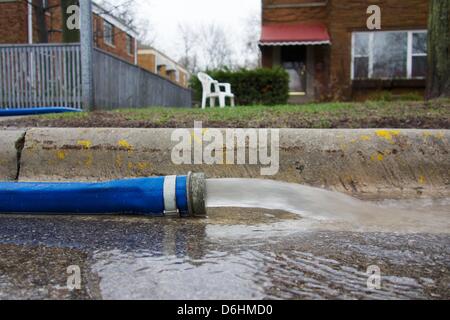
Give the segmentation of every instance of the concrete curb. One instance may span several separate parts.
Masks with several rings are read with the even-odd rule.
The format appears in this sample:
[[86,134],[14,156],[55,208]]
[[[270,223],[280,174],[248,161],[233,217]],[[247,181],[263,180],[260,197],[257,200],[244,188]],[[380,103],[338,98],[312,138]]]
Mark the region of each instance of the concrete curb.
[[[27,133],[20,163],[20,181],[93,181],[142,176],[185,174],[189,171],[204,171],[208,177],[229,177],[264,178],[305,184],[335,190],[363,198],[389,198],[425,196],[442,197],[450,197],[450,130],[332,130],[280,129],[280,166],[278,174],[274,176],[261,176],[261,165],[174,165],[171,160],[172,149],[178,143],[171,141],[171,135],[174,129],[29,129]],[[0,175],[12,178],[13,174],[7,174],[12,168],[12,153],[15,149],[12,145],[20,132],[2,131],[2,137],[9,134],[10,138],[3,139],[4,148],[0,150],[1,157],[8,156],[8,166],[1,168]]]
[[17,179],[19,168],[19,159],[20,151],[23,146],[23,141],[25,133],[25,130],[15,130],[13,131],[0,131],[1,142],[0,145],[0,180],[8,181],[12,181]]

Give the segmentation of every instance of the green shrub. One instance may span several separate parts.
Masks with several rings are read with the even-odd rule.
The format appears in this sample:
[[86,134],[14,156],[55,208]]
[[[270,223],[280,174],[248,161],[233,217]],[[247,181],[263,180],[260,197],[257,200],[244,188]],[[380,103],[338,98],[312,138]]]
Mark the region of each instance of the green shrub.
[[[221,70],[207,71],[206,73],[216,80],[222,83],[230,83],[235,96],[236,104],[241,105],[267,105],[286,104],[289,97],[289,77],[286,71],[282,68],[270,69],[265,69],[264,68],[251,70],[243,69],[237,71]],[[194,93],[194,99],[201,102],[202,92],[202,86],[196,75],[191,78],[190,83]]]

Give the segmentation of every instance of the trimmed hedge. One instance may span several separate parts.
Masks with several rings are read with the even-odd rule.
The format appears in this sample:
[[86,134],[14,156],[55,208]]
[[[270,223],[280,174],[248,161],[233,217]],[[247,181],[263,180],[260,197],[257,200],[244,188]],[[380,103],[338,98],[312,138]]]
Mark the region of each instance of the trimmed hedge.
[[[282,68],[270,69],[261,68],[252,70],[243,69],[236,71],[222,70],[206,71],[211,77],[222,83],[230,83],[236,100],[236,104],[241,105],[269,105],[286,104],[289,97],[289,77],[286,71]],[[201,102],[202,92],[202,86],[196,75],[191,78],[190,83],[194,93],[194,99]]]

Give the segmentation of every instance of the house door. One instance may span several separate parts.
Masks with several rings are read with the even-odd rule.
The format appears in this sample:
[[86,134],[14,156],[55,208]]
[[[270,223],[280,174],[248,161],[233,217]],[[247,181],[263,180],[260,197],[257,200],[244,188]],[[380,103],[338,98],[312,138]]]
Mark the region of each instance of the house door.
[[289,82],[289,88],[291,93],[306,94],[307,90],[307,81],[306,46],[282,46],[281,49],[281,66],[288,72],[290,81]]

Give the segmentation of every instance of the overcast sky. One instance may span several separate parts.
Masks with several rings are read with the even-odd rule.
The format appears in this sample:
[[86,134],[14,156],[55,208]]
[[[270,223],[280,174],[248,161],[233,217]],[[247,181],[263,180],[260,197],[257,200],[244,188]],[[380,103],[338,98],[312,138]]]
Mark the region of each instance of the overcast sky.
[[[137,8],[136,14],[139,20],[143,19],[148,20],[151,24],[155,39],[154,46],[175,58],[179,58],[180,53],[179,44],[179,38],[177,33],[178,25],[187,23],[193,26],[197,26],[214,22],[226,28],[234,40],[234,45],[239,46],[242,37],[243,29],[243,24],[252,16],[260,15],[261,0],[136,0]],[[111,0],[113,3],[121,0]]]

